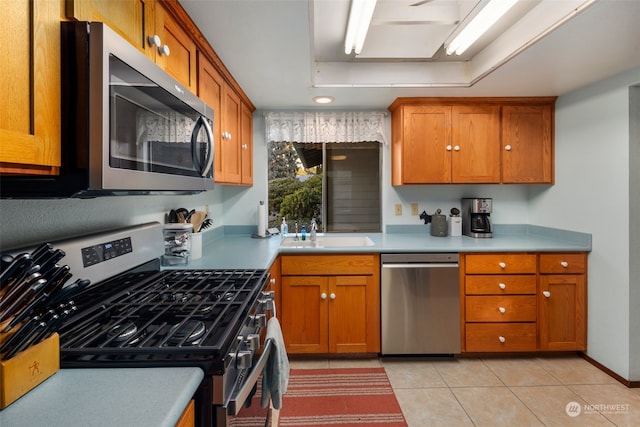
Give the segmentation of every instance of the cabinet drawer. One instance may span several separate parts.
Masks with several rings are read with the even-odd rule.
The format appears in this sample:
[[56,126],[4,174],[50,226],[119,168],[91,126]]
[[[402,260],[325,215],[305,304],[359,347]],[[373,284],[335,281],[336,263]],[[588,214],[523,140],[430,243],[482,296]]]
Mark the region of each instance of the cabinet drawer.
[[484,324],[481,323],[477,324],[465,324],[465,344],[467,352],[524,351],[535,351],[537,347],[536,330],[536,323],[506,324],[496,323]]
[[465,310],[466,322],[526,322],[530,321],[535,322],[537,317],[537,312],[536,295],[530,296],[467,296],[465,299]]
[[367,275],[371,275],[380,268],[377,259],[377,255],[369,254],[361,255],[287,255],[281,257],[281,275]]
[[545,274],[561,274],[565,273],[569,274],[584,273],[586,269],[586,253],[559,253],[555,254],[540,254],[540,273]]
[[465,293],[468,295],[496,295],[519,294],[536,294],[536,275],[471,275],[465,277]]
[[465,255],[465,270],[466,274],[524,274],[529,273],[536,274],[536,254],[512,254],[506,253],[504,254],[487,254]]

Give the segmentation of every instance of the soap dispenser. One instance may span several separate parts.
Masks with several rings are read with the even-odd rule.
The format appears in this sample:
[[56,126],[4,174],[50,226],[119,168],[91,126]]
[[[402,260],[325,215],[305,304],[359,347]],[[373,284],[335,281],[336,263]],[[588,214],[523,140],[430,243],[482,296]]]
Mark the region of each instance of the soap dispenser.
[[283,238],[286,237],[287,237],[288,231],[288,225],[286,221],[285,217],[283,217],[282,222],[280,227],[280,231]]

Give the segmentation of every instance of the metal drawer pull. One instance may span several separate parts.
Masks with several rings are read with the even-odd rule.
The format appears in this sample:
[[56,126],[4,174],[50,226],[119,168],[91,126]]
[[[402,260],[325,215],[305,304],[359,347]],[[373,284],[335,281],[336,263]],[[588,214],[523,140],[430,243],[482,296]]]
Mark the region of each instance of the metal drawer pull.
[[499,338],[498,338],[501,343],[505,343],[506,342],[506,338],[503,336],[499,336]]
[[548,291],[543,291],[543,296],[547,298],[549,298],[551,295],[552,294]]
[[506,263],[502,262],[499,263],[500,268],[504,268],[502,269],[506,268]]
[[499,283],[499,288],[503,290],[506,289],[506,284],[502,283]]
[[501,312],[502,314],[506,313],[506,309],[503,307],[499,307],[500,314]]
[[563,261],[560,263],[562,267],[567,268],[569,264],[567,263],[569,262]]

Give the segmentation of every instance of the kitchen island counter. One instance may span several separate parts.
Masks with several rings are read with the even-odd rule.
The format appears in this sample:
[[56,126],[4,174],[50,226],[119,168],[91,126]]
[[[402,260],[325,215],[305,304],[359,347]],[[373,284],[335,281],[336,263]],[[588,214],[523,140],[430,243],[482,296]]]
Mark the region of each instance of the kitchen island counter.
[[174,426],[182,414],[203,378],[203,372],[200,368],[180,367],[178,368],[129,368],[107,369],[62,369],[34,389],[0,412],[0,426],[5,427],[46,426],[50,427],[123,426],[149,427]]
[[342,247],[309,247],[301,248],[281,247],[282,236],[277,235],[267,238],[251,238],[250,232],[226,234],[214,231],[205,233],[202,258],[192,261],[182,268],[197,269],[230,268],[267,269],[279,254],[307,254],[388,253],[418,253],[441,252],[463,253],[486,252],[591,252],[591,234],[529,225],[495,225],[493,238],[450,237],[434,237],[429,234],[428,227],[411,225],[399,226],[387,226],[387,233],[330,234],[345,236],[368,236],[373,242],[374,246]]

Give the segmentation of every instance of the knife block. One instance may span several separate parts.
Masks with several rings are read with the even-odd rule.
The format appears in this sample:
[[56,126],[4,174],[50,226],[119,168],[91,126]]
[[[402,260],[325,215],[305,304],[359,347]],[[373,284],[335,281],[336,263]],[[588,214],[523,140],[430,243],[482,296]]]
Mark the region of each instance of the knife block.
[[59,370],[60,363],[59,350],[59,336],[55,332],[51,337],[17,354],[9,360],[4,360],[0,362],[0,410],[5,408],[40,384]]

